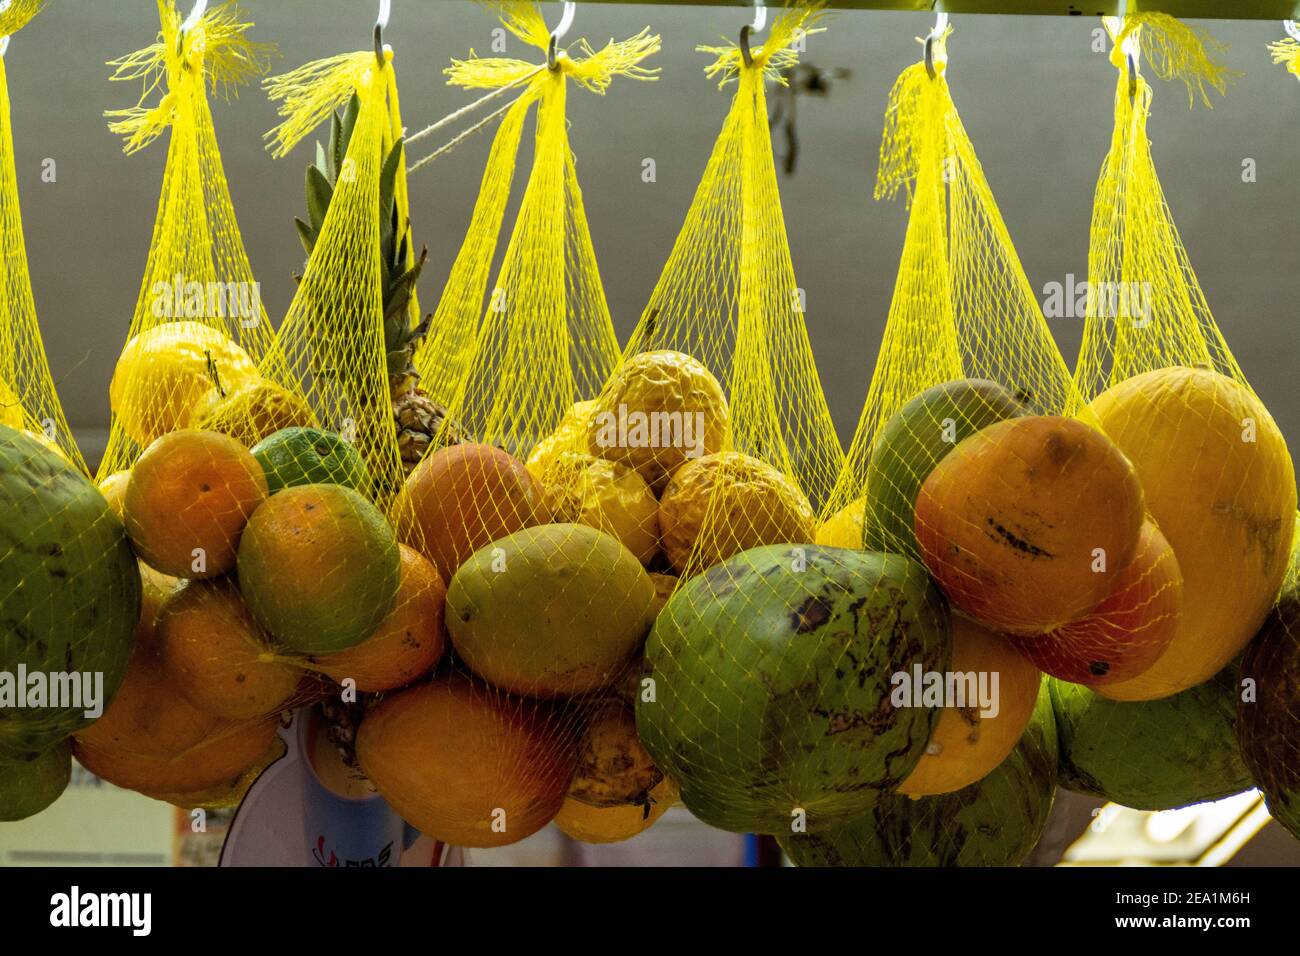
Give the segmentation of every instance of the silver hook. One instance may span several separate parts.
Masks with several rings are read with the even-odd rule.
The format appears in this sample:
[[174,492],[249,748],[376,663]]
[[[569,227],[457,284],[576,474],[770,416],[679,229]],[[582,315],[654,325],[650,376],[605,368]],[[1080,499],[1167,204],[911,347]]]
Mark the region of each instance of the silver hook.
[[1293,39],[1300,42],[1300,23],[1294,20],[1284,20],[1283,25],[1285,32]]
[[924,45],[924,60],[927,73],[931,79],[935,79],[937,75],[934,52],[936,43],[943,39],[949,24],[949,14],[937,10],[935,27],[927,36]]
[[561,20],[555,29],[550,35],[547,53],[547,66],[553,72],[558,69],[558,44],[568,33],[572,27],[576,14],[576,0],[565,0]]
[[766,27],[767,19],[767,11],[764,0],[755,0],[755,17],[752,23],[741,28],[739,45],[745,67],[753,67],[753,60],[750,45],[751,33],[760,32]]
[[374,39],[376,58],[382,68],[385,64],[385,45],[383,37],[384,31],[389,23],[391,15],[391,0],[380,0],[379,12],[374,29]]
[[197,0],[188,17],[182,23],[178,31],[177,48],[177,56],[182,55],[184,39],[188,32],[198,25],[206,11],[208,0]]

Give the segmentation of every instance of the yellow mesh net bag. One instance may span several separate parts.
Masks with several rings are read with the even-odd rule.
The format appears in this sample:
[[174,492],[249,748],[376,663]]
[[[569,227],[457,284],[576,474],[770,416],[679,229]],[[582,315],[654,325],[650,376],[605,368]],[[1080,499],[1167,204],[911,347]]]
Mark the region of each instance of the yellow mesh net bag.
[[1297,721],[1293,682],[1298,660],[1284,602],[1261,632],[1293,560],[1296,495],[1293,465],[1283,436],[1244,375],[1211,313],[1165,199],[1154,165],[1147,127],[1153,91],[1138,68],[1139,56],[1154,51],[1157,76],[1183,79],[1195,98],[1208,102],[1207,89],[1223,90],[1228,73],[1217,61],[1218,44],[1161,14],[1139,14],[1109,25],[1116,44],[1111,60],[1119,71],[1114,103],[1114,130],[1096,190],[1091,227],[1086,325],[1075,376],[1078,399],[1131,462],[1143,488],[1147,520],[1168,542],[1182,591],[1169,639],[1152,666],[1128,680],[1088,689],[1054,684],[1062,752],[1062,784],[1142,809],[1166,809],[1239,792],[1258,780],[1275,808],[1294,807],[1297,781],[1289,763]]
[[[971,583],[985,579],[1001,586],[995,605],[1007,618],[1031,610],[1048,616],[1031,626],[1045,629],[1076,597],[1077,581],[1064,582],[1062,595],[1030,598],[1015,558],[1034,545],[1015,536],[1042,533],[994,500],[979,504],[1007,527],[990,527],[949,499],[924,512],[921,503],[950,452],[1016,421],[1037,422],[1036,434],[999,439],[969,459],[977,467],[958,480],[976,497],[988,466],[1013,441],[1013,454],[1041,460],[1043,445],[1087,442],[1086,427],[1061,416],[1070,400],[1071,381],[951,96],[947,80],[947,28],[929,38],[924,59],[902,71],[889,96],[875,195],[880,200],[905,191],[910,213],[898,274],[878,358],[853,441],[828,497],[807,562],[781,568],[786,657],[812,663],[758,697],[767,713],[751,744],[756,775],[769,787],[772,761],[781,760],[783,808],[772,804],[766,824],[797,865],[1017,865],[1031,852],[1043,830],[1056,788],[1056,733],[1051,702],[1040,672],[997,627],[965,615],[960,606],[988,612]],[[983,526],[1011,555],[941,540]],[[770,627],[750,598],[725,600]],[[967,567],[952,569],[945,560],[954,552],[967,556]],[[1022,481],[1004,461],[997,469],[1009,484]],[[768,574],[750,586],[752,595],[779,580]],[[1009,493],[1017,503],[1031,490],[1022,484]],[[1081,494],[1060,484],[1046,495]],[[937,519],[949,514],[956,527],[946,529]]]
[[106,114],[132,154],[166,134],[170,137],[156,221],[140,293],[110,390],[113,418],[109,442],[98,472],[100,492],[125,525],[136,603],[132,618],[136,646],[119,691],[100,719],[77,733],[74,754],[87,769],[112,783],[186,806],[214,806],[234,802],[257,771],[280,752],[278,712],[297,695],[303,672],[280,658],[279,651],[246,606],[233,576],[249,520],[268,498],[268,479],[250,447],[284,424],[307,424],[311,413],[291,383],[262,375],[261,367],[274,353],[275,340],[239,233],[207,100],[208,87],[228,92],[264,71],[271,48],[248,39],[249,25],[229,3],[209,10],[196,22],[184,23],[172,0],[159,0],[161,30],[151,45],[113,62],[115,79],[142,83],[138,105]]
[[[4,265],[0,327],[0,821],[23,820],[50,805],[68,784],[71,772],[71,734],[91,724],[104,710],[124,680],[140,605],[140,576],[120,521],[91,483],[59,403],[41,340],[30,281],[17,186],[9,94],[3,52],[0,48],[0,251]],[[3,44],[36,14],[43,4],[18,0],[0,13]]]
[[[357,762],[374,786],[407,821],[442,841],[475,848],[513,844],[552,821],[592,840],[626,838],[650,825],[675,797],[637,742],[627,683],[652,618],[656,589],[644,563],[656,549],[653,496],[626,475],[576,457],[549,467],[543,447],[579,402],[594,397],[618,359],[618,350],[585,215],[565,114],[571,85],[602,94],[616,78],[650,78],[641,61],[658,49],[659,39],[645,32],[595,50],[584,41],[554,54],[553,64],[472,56],[452,63],[450,82],[471,90],[519,90],[497,132],[470,227],[415,362],[422,387],[439,409],[437,434],[389,507],[402,541],[435,569],[446,586],[446,623],[451,652],[429,680],[367,702],[356,739]],[[488,287],[528,114],[536,115],[532,164],[492,289]],[[515,39],[545,54],[551,34],[533,3],[490,4]]]

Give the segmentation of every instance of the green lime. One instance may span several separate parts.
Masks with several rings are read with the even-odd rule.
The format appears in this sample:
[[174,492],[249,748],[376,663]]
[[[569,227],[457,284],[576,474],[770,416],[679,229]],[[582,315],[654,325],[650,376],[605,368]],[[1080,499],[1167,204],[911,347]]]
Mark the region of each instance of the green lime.
[[252,452],[264,470],[271,495],[287,488],[310,484],[338,484],[365,494],[369,479],[368,470],[356,448],[336,434],[309,427],[290,427],[274,433],[253,447]]

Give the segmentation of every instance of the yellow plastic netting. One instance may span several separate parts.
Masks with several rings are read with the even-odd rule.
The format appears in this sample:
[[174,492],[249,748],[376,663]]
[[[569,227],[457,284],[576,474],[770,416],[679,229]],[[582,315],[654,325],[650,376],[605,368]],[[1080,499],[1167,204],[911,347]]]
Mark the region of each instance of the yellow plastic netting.
[[[873,612],[860,632],[880,658],[873,712],[835,711],[828,733],[861,725],[878,727],[866,760],[846,761],[839,781],[841,792],[857,792],[856,803],[791,821],[779,833],[782,846],[798,865],[1018,865],[1029,853],[1042,833],[1055,791],[1056,733],[1050,698],[1039,672],[998,633],[951,610],[921,563],[925,539],[916,506],[919,489],[951,448],[978,432],[1011,417],[1060,415],[1070,400],[1071,381],[955,105],[947,78],[947,29],[929,38],[928,57],[902,71],[889,96],[875,194],[881,200],[906,190],[910,217],[882,343],[854,438],[823,513],[816,541],[827,550],[866,548],[855,561],[875,571],[853,583],[850,593]],[[862,649],[840,649],[833,629],[823,637],[839,680],[861,668]],[[956,679],[965,697],[924,696],[921,682],[933,673]],[[926,634],[921,648],[898,640],[904,634]]]
[[[439,839],[466,846],[497,846],[521,840],[564,812],[582,819],[582,826],[609,827],[608,810],[628,837],[654,820],[671,802],[665,782],[637,743],[627,684],[651,620],[657,591],[646,565],[658,553],[654,498],[634,471],[617,470],[592,456],[549,454],[576,404],[595,396],[617,361],[618,349],[586,218],[565,116],[571,84],[603,94],[616,78],[650,79],[654,73],[640,64],[660,46],[648,30],[596,50],[585,41],[555,52],[554,63],[471,56],[448,69],[450,83],[469,89],[518,90],[495,137],[473,218],[416,361],[422,385],[438,408],[439,429],[430,451],[411,471],[391,511],[403,540],[432,562],[447,585],[446,620],[453,655],[444,660],[432,680],[368,702],[357,738],[358,763],[382,795],[410,822]],[[525,122],[536,107],[533,162],[491,291],[489,285]],[[551,35],[534,3],[490,3],[515,41],[546,54]]]
[[273,48],[248,38],[249,24],[231,3],[213,7],[187,30],[173,0],[158,0],[161,29],[153,43],[113,62],[115,80],[141,83],[143,90],[137,105],[107,113],[130,155],[169,135],[161,195],[143,281],[109,391],[113,416],[109,442],[97,473],[102,494],[126,525],[136,592],[135,649],[120,690],[101,719],[76,734],[75,755],[85,767],[108,781],[186,806],[216,806],[238,798],[256,770],[278,753],[278,713],[298,694],[301,672],[285,662],[244,605],[233,576],[246,523],[268,496],[267,476],[249,447],[284,424],[307,424],[310,413],[289,379],[264,376],[258,367],[274,354],[275,336],[240,236],[207,99],[209,88],[228,93],[264,72]]
[[[0,286],[0,531],[0,782],[0,821],[24,819],[52,803],[69,783],[71,768],[70,735],[94,721],[124,680],[140,600],[140,577],[120,523],[91,484],[56,395],[37,322],[20,211],[6,65],[0,55],[0,249],[4,271]],[[42,3],[18,1],[7,6],[0,18],[5,43],[40,10]]]
[[[1114,131],[1094,196],[1084,337],[1075,374],[1078,398],[1130,461],[1143,489],[1146,523],[1168,541],[1168,559],[1182,585],[1170,636],[1153,664],[1133,678],[1090,688],[1052,681],[1061,744],[1061,785],[1138,809],[1165,810],[1241,792],[1257,781],[1283,781],[1287,749],[1272,736],[1294,710],[1294,698],[1281,689],[1274,654],[1289,639],[1284,626],[1261,630],[1291,559],[1296,500],[1294,470],[1282,435],[1246,379],[1215,322],[1172,218],[1155,169],[1147,127],[1153,92],[1135,64],[1152,49],[1162,52],[1157,75],[1181,79],[1205,101],[1208,88],[1223,90],[1228,71],[1217,60],[1222,47],[1161,15],[1140,14],[1110,28],[1117,44],[1111,58],[1118,72],[1114,103]],[[1170,591],[1145,585],[1154,603]],[[1268,651],[1238,657],[1247,644]]]

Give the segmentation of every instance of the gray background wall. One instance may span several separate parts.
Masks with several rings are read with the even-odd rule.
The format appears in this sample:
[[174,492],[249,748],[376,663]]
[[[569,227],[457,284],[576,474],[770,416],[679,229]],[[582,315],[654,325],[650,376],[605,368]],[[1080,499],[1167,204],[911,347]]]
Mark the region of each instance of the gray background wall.
[[[55,0],[15,38],[7,55],[23,210],[39,315],[60,393],[88,456],[97,454],[108,416],[107,386],[130,319],[152,227],[166,142],[125,158],[101,111],[135,103],[135,84],[109,84],[106,60],[144,45],[157,29],[154,0]],[[1296,274],[1300,259],[1300,83],[1269,61],[1263,45],[1282,34],[1278,22],[1203,23],[1230,46],[1229,63],[1246,73],[1213,108],[1189,111],[1182,85],[1158,84],[1150,132],[1164,187],[1212,307],[1243,367],[1295,446],[1300,440]],[[854,71],[827,99],[800,103],[801,166],[782,186],[796,272],[807,293],[811,338],[835,419],[847,443],[860,409],[886,316],[906,220],[903,205],[871,200],[886,95],[897,73],[919,54],[914,39],[931,21],[915,13],[840,13],[809,44],[807,60]],[[1092,190],[1110,135],[1114,68],[1091,48],[1095,18],[956,17],[949,74],[956,99],[1034,287],[1084,274]],[[701,73],[706,58],[693,47],[736,34],[745,16],[740,9],[582,3],[570,41],[584,35],[597,45],[649,25],[664,36],[658,83],[616,82],[605,98],[576,90],[570,97],[571,136],[610,306],[621,338],[631,331],[679,228],[730,99]],[[301,182],[309,144],[284,161],[272,161],[260,136],[276,122],[273,108],[258,89],[245,89],[238,101],[214,104],[223,155],[248,249],[272,319],[283,316],[302,257],[291,219],[303,206]],[[441,72],[451,56],[488,49],[495,20],[473,3],[457,0],[396,0],[391,30],[407,123],[417,129],[467,102],[466,93],[446,87]],[[371,0],[244,0],[258,38],[279,43],[275,72],[367,44],[376,6]],[[468,221],[490,138],[485,134],[412,177],[415,229],[433,255],[422,292],[427,307],[435,301]],[[1073,364],[1080,332],[1079,319],[1052,320],[1067,361]],[[645,156],[657,160],[658,182],[640,181]],[[1242,183],[1244,158],[1257,160],[1258,182]],[[57,182],[41,182],[41,163],[57,160]],[[546,3],[552,23],[560,4]],[[510,53],[526,55],[511,37]]]

